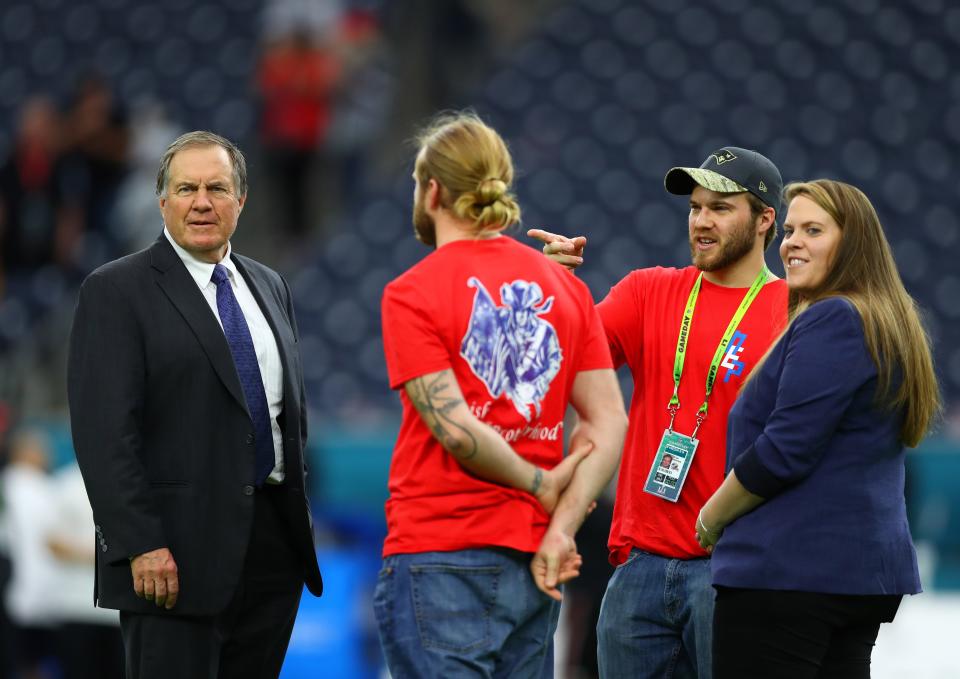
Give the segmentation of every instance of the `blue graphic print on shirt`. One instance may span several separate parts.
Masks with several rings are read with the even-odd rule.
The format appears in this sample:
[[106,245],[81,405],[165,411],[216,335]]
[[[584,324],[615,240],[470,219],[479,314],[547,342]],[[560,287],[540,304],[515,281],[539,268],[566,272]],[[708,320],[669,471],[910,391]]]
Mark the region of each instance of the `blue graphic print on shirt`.
[[476,289],[469,326],[461,344],[461,354],[478,378],[484,382],[491,396],[495,398],[504,393],[527,422],[540,414],[542,401],[560,368],[562,353],[554,326],[538,316],[549,313],[554,301],[553,295],[543,302],[543,291],[537,283],[519,280],[500,286],[500,296],[503,306],[497,306],[488,291],[476,277],[471,277],[466,284]]
[[743,350],[743,343],[748,338],[746,334],[738,330],[733,335],[728,346],[720,367],[728,368],[723,381],[727,382],[731,376],[738,376],[742,374],[745,364],[739,357]]

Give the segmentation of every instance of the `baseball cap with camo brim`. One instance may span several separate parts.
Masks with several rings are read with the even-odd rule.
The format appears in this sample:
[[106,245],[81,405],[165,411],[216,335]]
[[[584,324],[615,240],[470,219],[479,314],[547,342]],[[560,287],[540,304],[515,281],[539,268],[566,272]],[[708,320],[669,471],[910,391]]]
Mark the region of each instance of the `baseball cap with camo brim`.
[[777,168],[769,159],[755,151],[732,146],[728,146],[711,153],[704,161],[699,168],[675,167],[668,171],[664,180],[664,186],[668,192],[678,195],[690,195],[696,185],[720,193],[750,192],[767,205],[774,209],[779,219],[781,211],[781,197],[783,186],[781,175]]

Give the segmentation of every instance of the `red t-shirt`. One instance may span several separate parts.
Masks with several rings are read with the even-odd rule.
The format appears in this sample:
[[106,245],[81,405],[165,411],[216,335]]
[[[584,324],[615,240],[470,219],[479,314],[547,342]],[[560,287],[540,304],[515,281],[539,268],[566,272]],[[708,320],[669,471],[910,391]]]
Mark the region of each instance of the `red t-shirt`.
[[498,431],[520,456],[542,467],[553,468],[563,457],[563,420],[575,375],[581,371],[613,367],[603,329],[588,287],[537,251],[503,236],[487,240],[461,240],[444,245],[385,287],[382,303],[383,342],[391,387],[400,391],[403,408],[402,421],[391,464],[386,514],[388,530],[383,555],[501,546],[527,552],[536,551],[550,519],[532,495],[472,476],[436,441],[401,387],[410,379],[451,368],[469,408],[481,420]]
[[[699,445],[678,501],[674,503],[649,494],[643,490],[663,433],[669,423],[668,403],[674,390],[673,369],[679,331],[686,301],[700,271],[691,266],[681,270],[657,267],[633,271],[616,285],[598,306],[616,367],[627,364],[633,376],[634,390],[629,416],[629,427],[623,453],[609,543],[611,564],[624,563],[632,546],[670,558],[689,558],[706,556],[695,540],[695,520],[701,507],[723,481],[725,469],[727,416],[745,378],[783,330],[787,312],[787,287],[781,279],[767,283],[754,300],[729,343],[714,384],[707,417],[698,433]],[[679,393],[680,407],[673,429],[690,436],[695,426],[697,412],[704,399],[707,373],[721,337],[748,289],[717,286],[704,278],[694,312]]]

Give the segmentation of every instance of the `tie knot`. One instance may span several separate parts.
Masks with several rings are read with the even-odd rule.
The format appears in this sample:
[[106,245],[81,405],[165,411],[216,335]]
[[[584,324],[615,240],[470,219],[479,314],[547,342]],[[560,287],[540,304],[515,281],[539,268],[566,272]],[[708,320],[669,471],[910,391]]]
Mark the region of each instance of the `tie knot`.
[[229,277],[227,269],[222,264],[216,264],[212,276],[212,281],[219,287],[223,283],[229,281]]

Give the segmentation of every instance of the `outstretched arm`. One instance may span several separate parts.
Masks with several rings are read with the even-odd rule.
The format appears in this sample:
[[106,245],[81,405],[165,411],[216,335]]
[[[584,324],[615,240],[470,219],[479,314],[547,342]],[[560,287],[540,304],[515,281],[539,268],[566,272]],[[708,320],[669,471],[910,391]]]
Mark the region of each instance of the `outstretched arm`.
[[541,469],[518,455],[497,432],[477,418],[468,408],[452,370],[447,369],[409,380],[404,386],[406,394],[438,442],[467,470],[478,477],[510,487],[526,491],[534,495],[548,513],[552,513],[562,492],[569,482],[577,466],[590,450],[584,446],[576,453],[568,456],[552,470]]
[[570,439],[571,456],[582,450],[592,450],[590,454],[577,468],[570,483],[563,492],[552,515],[551,522],[538,550],[531,563],[531,570],[538,588],[557,600],[562,597],[556,586],[578,575],[579,556],[576,551],[574,536],[589,512],[594,501],[613,476],[618,464],[627,427],[627,417],[620,389],[613,369],[581,371],[574,380],[571,402],[578,415],[579,421]]

